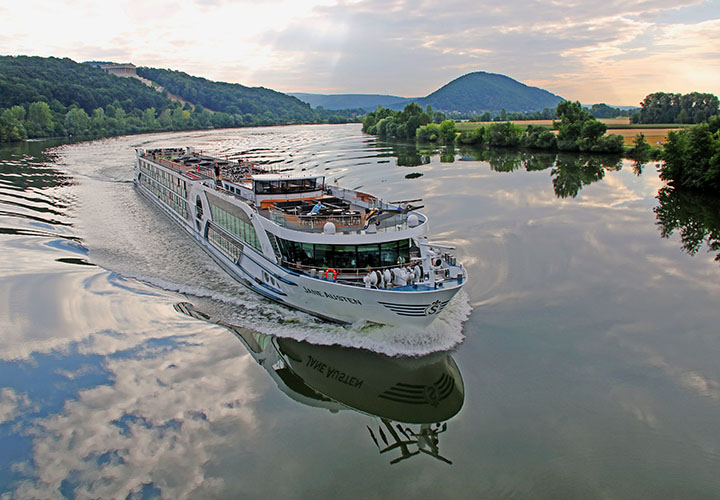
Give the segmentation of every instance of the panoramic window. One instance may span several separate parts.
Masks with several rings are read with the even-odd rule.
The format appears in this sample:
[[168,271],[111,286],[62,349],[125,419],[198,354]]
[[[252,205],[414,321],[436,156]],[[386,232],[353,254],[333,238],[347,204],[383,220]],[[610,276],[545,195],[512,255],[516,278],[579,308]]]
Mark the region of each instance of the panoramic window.
[[394,266],[401,262],[408,262],[412,243],[408,239],[380,244],[362,245],[336,245],[301,243],[277,238],[278,248],[283,260],[289,263],[306,267],[346,269],[362,269]]

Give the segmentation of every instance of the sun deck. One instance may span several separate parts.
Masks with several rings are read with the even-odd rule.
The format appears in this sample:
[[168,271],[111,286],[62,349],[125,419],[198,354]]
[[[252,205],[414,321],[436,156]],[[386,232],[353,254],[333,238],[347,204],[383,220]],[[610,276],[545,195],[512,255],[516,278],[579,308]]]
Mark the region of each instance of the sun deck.
[[167,149],[147,150],[142,156],[147,159],[181,174],[188,179],[214,185],[218,191],[237,198],[251,206],[263,217],[282,227],[298,231],[313,233],[329,232],[351,234],[387,232],[412,228],[426,223],[426,217],[413,209],[419,208],[404,204],[389,204],[369,194],[326,184],[324,176],[289,174],[267,171],[248,162],[224,160],[203,155],[189,149]]

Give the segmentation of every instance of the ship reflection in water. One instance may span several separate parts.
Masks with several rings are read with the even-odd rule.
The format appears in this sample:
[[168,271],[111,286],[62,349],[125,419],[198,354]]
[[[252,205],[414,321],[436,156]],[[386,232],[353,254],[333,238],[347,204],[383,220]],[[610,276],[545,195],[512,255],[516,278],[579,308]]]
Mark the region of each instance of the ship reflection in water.
[[189,316],[223,326],[236,334],[259,365],[267,371],[282,391],[293,399],[305,405],[327,409],[333,413],[348,409],[380,418],[376,428],[368,427],[369,434],[382,455],[388,452],[392,457],[390,464],[424,453],[451,465],[450,460],[440,454],[439,443],[440,435],[448,429],[447,421],[459,412],[464,402],[464,385],[458,368],[450,355],[440,353],[422,358],[395,358],[368,351],[337,346],[317,345],[302,341],[265,334],[243,327],[216,320],[196,309],[189,303],[183,302],[175,305],[175,309]]

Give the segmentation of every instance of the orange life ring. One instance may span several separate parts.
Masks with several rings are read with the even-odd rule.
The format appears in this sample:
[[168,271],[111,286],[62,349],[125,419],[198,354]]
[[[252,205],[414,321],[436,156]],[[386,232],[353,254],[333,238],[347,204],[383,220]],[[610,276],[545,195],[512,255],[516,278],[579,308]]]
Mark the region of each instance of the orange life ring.
[[332,268],[328,268],[330,269],[326,269],[324,275],[325,279],[327,279],[329,273],[332,273],[332,279],[335,280],[336,280],[338,273],[338,271]]

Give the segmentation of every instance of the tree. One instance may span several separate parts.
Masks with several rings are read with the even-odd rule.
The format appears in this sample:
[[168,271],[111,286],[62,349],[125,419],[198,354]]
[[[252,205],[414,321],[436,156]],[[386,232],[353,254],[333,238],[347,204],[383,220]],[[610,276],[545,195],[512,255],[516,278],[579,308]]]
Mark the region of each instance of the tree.
[[16,105],[2,112],[0,116],[0,141],[17,141],[27,138],[27,133],[24,125],[25,109],[21,106]]
[[463,144],[470,144],[479,145],[485,143],[485,133],[486,129],[482,126],[479,126],[471,130],[466,131],[462,131],[457,137],[456,142]]
[[101,134],[105,131],[106,127],[106,119],[105,112],[103,108],[96,108],[93,112],[91,119],[91,125],[94,133]]
[[633,123],[701,123],[716,115],[720,114],[720,102],[717,96],[707,93],[692,92],[688,94],[657,92],[647,95],[641,104],[640,113],[633,117]]
[[420,142],[434,142],[438,140],[440,135],[440,128],[438,124],[432,123],[419,127],[416,131],[416,140]]
[[669,132],[662,156],[664,163],[660,172],[660,178],[681,187],[720,193],[720,117],[716,116],[707,123],[703,123],[684,130]]
[[42,137],[51,134],[54,128],[54,125],[51,112],[50,107],[46,102],[39,101],[31,103],[28,111],[27,122],[29,135],[33,137]]
[[445,120],[440,124],[439,129],[439,138],[446,143],[454,143],[457,134],[454,120]]
[[522,127],[513,124],[509,122],[503,123],[493,123],[487,127],[486,136],[488,145],[492,146],[509,147],[515,147],[520,145],[522,134],[523,136],[523,131]]
[[73,106],[67,113],[65,117],[65,127],[69,135],[84,135],[89,132],[90,118],[84,110]]
[[557,148],[557,138],[551,131],[544,127],[536,125],[528,125],[523,136],[522,136],[520,144],[523,147],[537,149],[551,149],[553,150]]

